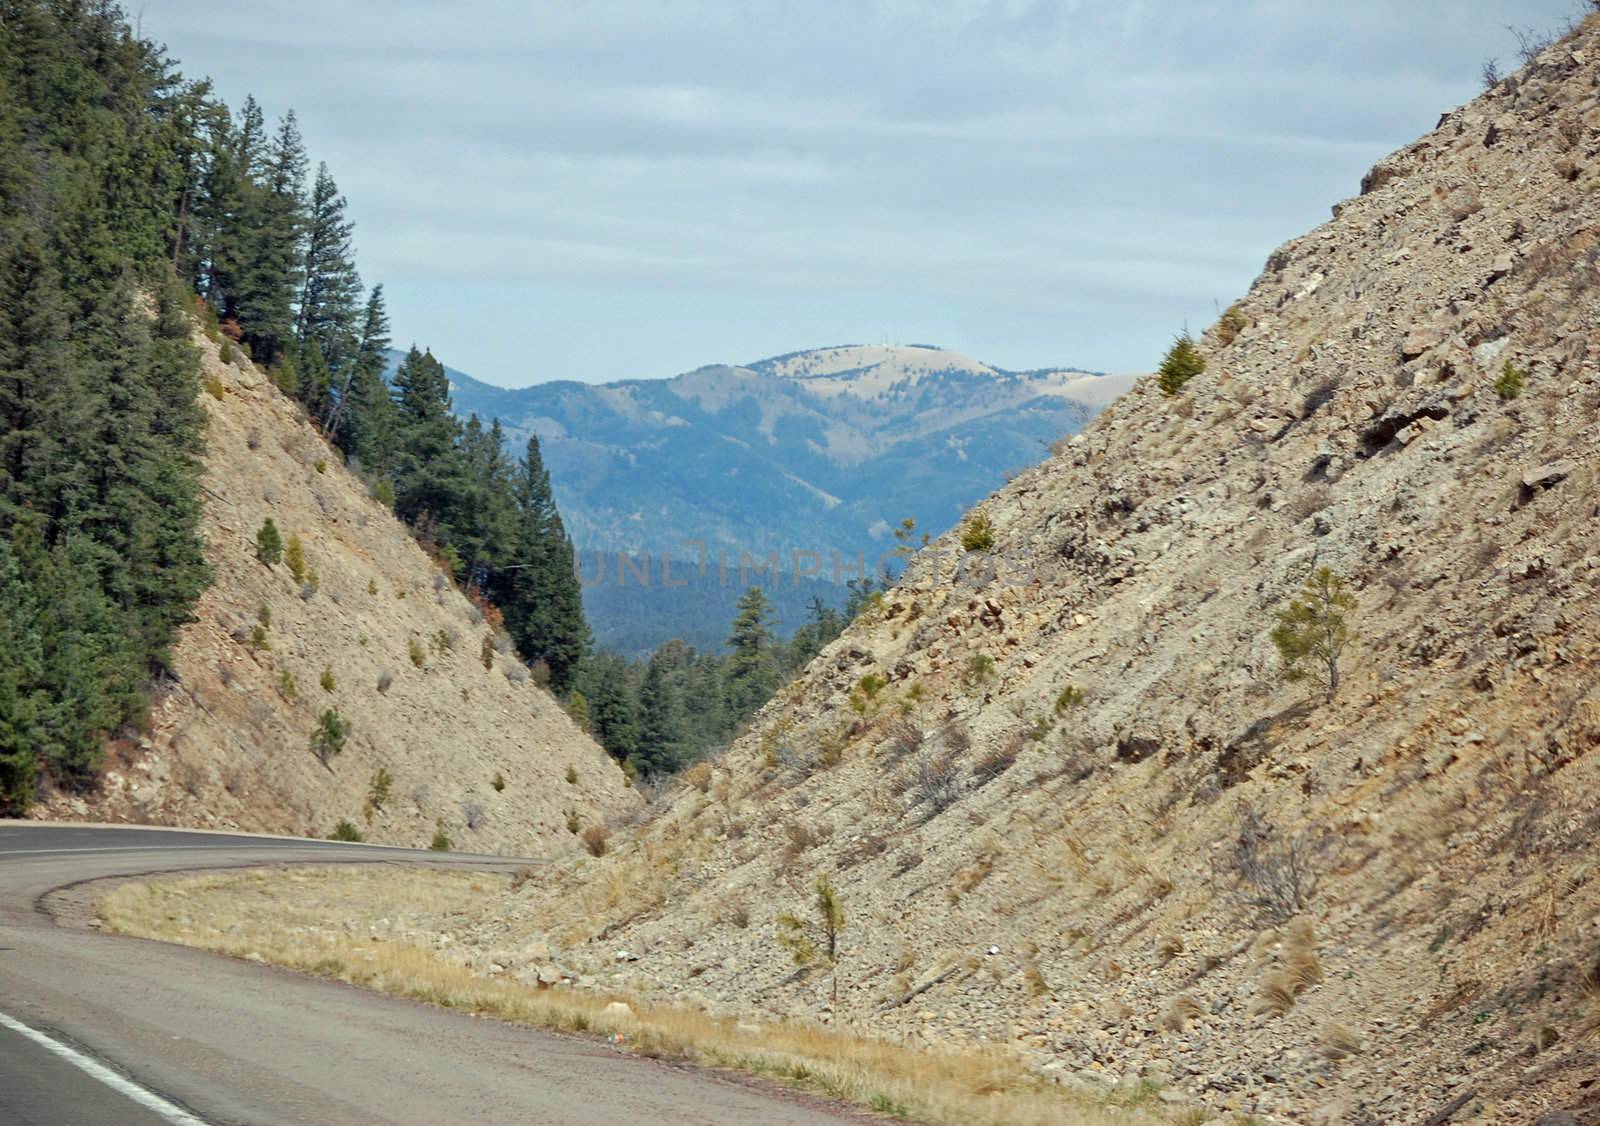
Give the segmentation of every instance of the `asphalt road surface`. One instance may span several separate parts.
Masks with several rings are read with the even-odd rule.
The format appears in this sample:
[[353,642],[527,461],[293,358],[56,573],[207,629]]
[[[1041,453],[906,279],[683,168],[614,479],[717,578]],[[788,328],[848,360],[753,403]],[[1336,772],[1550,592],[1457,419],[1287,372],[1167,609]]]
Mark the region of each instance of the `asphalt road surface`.
[[177,946],[56,925],[37,905],[41,895],[67,885],[101,877],[279,862],[376,862],[487,868],[512,864],[509,860],[335,843],[118,827],[50,826],[0,821],[0,1123],[22,1126],[176,1126],[285,1123],[508,1124],[818,1124],[860,1120],[850,1113],[815,1100],[707,1073],[628,1056],[595,1042],[548,1034],[387,997],[335,983]]

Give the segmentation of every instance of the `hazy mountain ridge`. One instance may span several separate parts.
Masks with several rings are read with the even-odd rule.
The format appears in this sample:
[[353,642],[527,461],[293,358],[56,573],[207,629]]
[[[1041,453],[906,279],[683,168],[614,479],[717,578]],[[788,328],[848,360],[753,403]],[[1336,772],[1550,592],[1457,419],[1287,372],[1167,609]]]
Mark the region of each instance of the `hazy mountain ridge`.
[[1011,372],[932,345],[837,345],[736,365],[707,365],[668,379],[640,379],[602,384],[560,381],[511,390],[448,368],[457,414],[499,419],[514,450],[536,432],[568,530],[594,582],[583,597],[598,642],[630,651],[675,636],[706,647],[719,644],[727,625],[722,616],[739,591],[716,593],[699,575],[689,589],[666,590],[658,582],[626,592],[615,587],[620,555],[649,552],[657,573],[665,552],[677,565],[706,551],[714,567],[720,551],[734,574],[745,556],[764,563],[776,551],[783,572],[820,570],[779,592],[786,632],[797,624],[812,593],[840,604],[842,581],[877,571],[895,545],[887,530],[908,516],[936,535],[1014,472],[1042,457],[1053,442],[1076,432],[1131,381],[1068,367]]
[[[909,515],[931,534],[952,526],[968,506],[1044,455],[1051,443],[1078,430],[1130,380],[1066,368],[1018,373],[995,368],[958,353],[921,346],[845,346],[793,353],[740,366],[711,365],[668,379],[639,379],[594,386],[563,380],[510,391],[450,369],[456,412],[500,419],[514,448],[537,432],[566,524],[580,551],[663,553],[727,552],[736,565],[742,551],[764,560],[776,551],[786,571],[797,553],[815,553],[824,561],[824,578],[843,582],[865,565],[869,573],[894,545],[886,530]],[[590,599],[599,634],[610,630],[605,608]]]

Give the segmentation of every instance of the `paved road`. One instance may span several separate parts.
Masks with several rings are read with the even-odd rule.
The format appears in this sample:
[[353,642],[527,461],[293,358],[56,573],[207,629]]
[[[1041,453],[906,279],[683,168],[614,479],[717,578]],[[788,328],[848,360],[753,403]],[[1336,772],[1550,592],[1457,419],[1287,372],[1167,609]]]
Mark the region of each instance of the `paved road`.
[[0,1122],[61,1126],[165,1123],[466,1124],[470,1123],[783,1124],[814,1126],[857,1119],[819,1102],[618,1053],[602,1045],[439,1010],[296,974],[179,947],[56,925],[35,906],[40,895],[64,885],[107,876],[278,862],[377,862],[482,867],[509,865],[505,860],[309,841],[114,827],[59,827],[0,821],[0,1019]]

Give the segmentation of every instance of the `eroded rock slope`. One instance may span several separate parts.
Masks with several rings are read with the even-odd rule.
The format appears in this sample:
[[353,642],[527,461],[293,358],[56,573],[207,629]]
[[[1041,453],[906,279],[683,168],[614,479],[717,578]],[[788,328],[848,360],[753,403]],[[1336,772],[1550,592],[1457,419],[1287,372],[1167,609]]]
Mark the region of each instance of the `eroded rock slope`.
[[[1054,456],[978,506],[995,525],[994,550],[966,552],[953,532],[916,559],[904,581],[775,700],[722,760],[691,775],[634,840],[544,886],[531,882],[481,923],[481,942],[516,945],[537,929],[569,976],[620,981],[732,1010],[822,1015],[831,1003],[827,971],[798,971],[776,939],[779,912],[806,913],[814,877],[829,874],[847,909],[836,1018],[888,1035],[1009,1042],[1065,1082],[1096,1086],[1161,1081],[1171,1097],[1299,1122],[1420,1122],[1455,1103],[1452,1121],[1527,1122],[1563,1109],[1583,1123],[1600,1118],[1600,868],[1600,732],[1597,467],[1600,400],[1600,22],[1586,26],[1377,166],[1328,223],[1278,249],[1244,299],[1199,341],[1208,369],[1170,400],[1144,380]],[[1277,611],[1319,565],[1342,575],[1357,602],[1339,697],[1285,681],[1269,633]],[[1496,390],[1508,362],[1526,377],[1519,398]]]
[[[102,793],[85,798],[57,795],[37,806],[33,815],[327,836],[344,819],[370,840],[426,847],[441,828],[456,849],[541,856],[575,848],[568,812],[583,826],[626,814],[638,802],[613,760],[572,722],[468,601],[305,419],[303,410],[246,361],[224,362],[218,344],[197,336],[207,386],[199,397],[208,415],[203,536],[215,578],[175,645],[176,680],[157,700],[148,737],[112,747]],[[297,581],[284,563],[268,567],[256,559],[256,533],[270,516],[285,543],[298,536],[311,581]],[[329,708],[350,726],[343,749],[324,760],[312,750],[311,736]]]

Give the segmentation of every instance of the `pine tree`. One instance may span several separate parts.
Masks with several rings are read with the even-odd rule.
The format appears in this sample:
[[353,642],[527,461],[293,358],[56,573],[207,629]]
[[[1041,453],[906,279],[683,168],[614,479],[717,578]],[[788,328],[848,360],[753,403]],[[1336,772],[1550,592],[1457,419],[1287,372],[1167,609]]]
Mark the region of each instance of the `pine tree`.
[[694,733],[698,749],[704,750],[723,740],[733,732],[734,724],[723,689],[722,661],[710,654],[696,654],[684,671],[685,686],[682,696],[686,731]]
[[791,954],[797,966],[805,967],[817,961],[824,961],[832,972],[832,1010],[837,1014],[838,1002],[838,965],[840,957],[840,940],[846,921],[842,900],[826,873],[819,873],[813,884],[815,919],[808,920],[788,912],[778,915],[777,937],[779,944]]
[[368,298],[348,395],[341,400],[342,414],[331,428],[346,451],[357,458],[365,472],[379,479],[389,476],[395,469],[397,450],[396,408],[384,377],[390,328],[381,284],[374,286]]
[[[226,106],[211,104],[199,122],[203,133],[203,162],[190,227],[194,248],[193,283],[219,318],[233,316],[238,280],[242,268],[245,239],[240,218],[249,184],[248,155],[241,151],[245,143],[243,131],[235,131]],[[245,115],[254,110],[256,131],[260,130],[260,112],[253,99],[246,99]]]
[[634,755],[638,747],[634,696],[629,689],[627,661],[613,654],[601,654],[586,662],[583,668],[580,689],[587,702],[590,734],[615,758],[622,762]]
[[355,361],[359,346],[358,329],[360,283],[353,258],[352,237],[353,224],[345,217],[346,203],[325,163],[319,165],[308,209],[296,330],[301,353],[315,353],[329,374],[329,389],[316,404],[308,402],[308,408],[331,434],[338,428],[342,404],[355,377]]
[[37,611],[32,585],[24,581],[9,542],[0,538],[0,756],[0,813],[24,811],[34,799],[39,759],[38,711],[48,701],[40,698],[43,679],[43,656],[35,623]]
[[566,709],[569,716],[577,727],[586,733],[591,731],[591,719],[587,698],[582,691],[574,688],[567,699]]
[[279,531],[271,517],[267,517],[258,531],[256,538],[256,551],[258,560],[269,566],[275,565],[282,560],[283,550],[283,542]]
[[517,528],[512,540],[514,562],[491,573],[488,589],[505,616],[507,629],[527,660],[544,660],[551,670],[551,689],[564,693],[588,650],[589,638],[573,550],[559,513],[536,436],[530,436],[524,459],[517,468],[514,488]]
[[809,601],[807,609],[807,621],[795,631],[787,647],[784,664],[787,670],[799,670],[807,664],[828,644],[841,634],[846,623],[839,611],[823,602],[820,597],[814,596]]
[[772,623],[773,610],[769,599],[760,587],[751,587],[739,600],[727,644],[730,651],[727,665],[725,691],[735,722],[740,722],[752,715],[776,690],[778,679],[776,640]]
[[460,494],[462,472],[457,445],[459,425],[451,410],[448,380],[442,364],[430,354],[412,347],[396,372],[392,385],[396,406],[397,442],[395,476],[396,513],[429,534],[441,524],[448,524],[453,503]]
[[304,223],[304,182],[307,160],[293,110],[286,113],[272,142],[261,182],[250,182],[243,194],[239,224],[243,228],[237,273],[228,312],[240,322],[254,361],[267,365],[277,362],[293,337],[292,303],[300,277],[299,243]]
[[303,280],[298,303],[297,340],[303,345],[314,339],[331,358],[355,335],[360,285],[353,258],[352,224],[346,217],[347,202],[339,190],[325,162],[318,165],[305,222],[305,249],[301,273]]
[[1283,660],[1286,679],[1293,682],[1319,675],[1324,683],[1327,701],[1333,702],[1340,683],[1340,658],[1355,636],[1347,624],[1346,614],[1357,607],[1356,600],[1346,591],[1344,581],[1329,568],[1321,566],[1306,582],[1301,592],[1278,615],[1278,624],[1269,635]]
[[677,697],[665,671],[668,659],[658,653],[649,660],[639,689],[636,762],[644,774],[665,774],[677,769],[681,762],[683,737],[682,720]]
[[72,417],[79,402],[78,376],[70,366],[65,309],[58,277],[51,266],[41,231],[24,224],[0,250],[0,527],[8,526],[21,509],[53,505],[63,489],[59,478],[64,469],[60,438],[81,421]]
[[322,422],[332,412],[335,400],[333,388],[334,376],[318,342],[313,340],[299,350],[300,361],[296,368],[298,396],[312,419]]
[[303,544],[298,534],[291,534],[287,542],[284,553],[284,562],[295,582],[301,582],[307,574],[307,568]]
[[[169,281],[175,254],[182,264],[188,201],[204,148],[198,133],[203,88],[182,84],[161,52],[127,34],[113,5],[8,5],[0,32],[0,326],[0,808],[25,807],[40,771],[67,788],[92,785],[103,738],[144,715],[143,684],[163,671],[166,642],[207,578],[199,543],[197,359],[188,342],[187,302]],[[147,293],[157,299],[154,321],[141,306]]]
[[236,137],[234,149],[242,176],[263,183],[269,174],[269,155],[264,112],[253,95],[247,95],[240,111],[240,122]]
[[207,146],[200,125],[214,113],[216,104],[211,98],[210,80],[184,83],[169,123],[178,164],[175,228],[172,239],[171,264],[174,273],[198,292],[198,266],[203,255],[195,237],[194,211],[202,191],[202,178],[206,165]]

